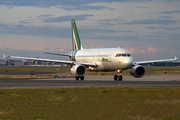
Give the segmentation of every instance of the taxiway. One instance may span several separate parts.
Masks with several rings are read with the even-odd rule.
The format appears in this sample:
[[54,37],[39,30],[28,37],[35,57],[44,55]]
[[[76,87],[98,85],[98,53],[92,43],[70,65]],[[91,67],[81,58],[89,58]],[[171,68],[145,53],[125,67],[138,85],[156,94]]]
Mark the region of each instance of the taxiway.
[[61,78],[55,79],[57,78],[47,79],[0,79],[0,88],[15,87],[30,87],[49,86],[180,86],[180,75],[161,75],[163,76],[157,75],[152,75],[150,76],[145,76],[142,78],[137,79],[130,76],[124,76],[124,80],[122,81],[114,81],[112,77],[113,76],[86,76],[84,81],[76,81],[75,78]]

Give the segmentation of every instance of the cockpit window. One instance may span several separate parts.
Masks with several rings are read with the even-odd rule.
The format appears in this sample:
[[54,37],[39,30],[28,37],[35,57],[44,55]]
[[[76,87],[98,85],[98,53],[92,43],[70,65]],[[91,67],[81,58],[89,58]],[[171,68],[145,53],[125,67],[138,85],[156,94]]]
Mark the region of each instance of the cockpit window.
[[132,55],[128,54],[126,55],[129,57]]
[[126,57],[126,54],[122,54],[123,57]]
[[121,55],[122,54],[117,54],[116,57],[120,57]]
[[125,57],[131,57],[131,55],[129,54],[116,54],[115,58],[116,57],[122,57],[120,56]]

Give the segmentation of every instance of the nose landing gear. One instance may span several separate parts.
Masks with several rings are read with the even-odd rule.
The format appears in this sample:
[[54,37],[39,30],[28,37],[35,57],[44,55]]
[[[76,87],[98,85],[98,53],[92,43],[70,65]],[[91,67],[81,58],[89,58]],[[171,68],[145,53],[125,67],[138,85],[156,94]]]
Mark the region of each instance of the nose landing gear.
[[123,77],[121,73],[122,73],[122,70],[117,70],[117,74],[114,75],[114,80],[116,81],[119,80],[117,81],[122,81],[123,79]]

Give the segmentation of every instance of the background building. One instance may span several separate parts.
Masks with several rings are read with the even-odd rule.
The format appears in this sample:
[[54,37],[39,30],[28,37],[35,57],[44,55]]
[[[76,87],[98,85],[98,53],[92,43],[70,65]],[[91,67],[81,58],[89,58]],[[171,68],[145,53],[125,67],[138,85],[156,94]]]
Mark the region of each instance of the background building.
[[14,65],[18,66],[19,65],[23,65],[23,62],[20,60],[12,60],[7,58],[4,64],[7,65]]

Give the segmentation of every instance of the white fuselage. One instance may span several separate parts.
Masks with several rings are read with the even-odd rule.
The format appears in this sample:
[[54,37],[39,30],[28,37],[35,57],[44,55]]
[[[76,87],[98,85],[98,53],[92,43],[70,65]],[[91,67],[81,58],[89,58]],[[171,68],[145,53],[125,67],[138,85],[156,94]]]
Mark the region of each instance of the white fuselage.
[[133,59],[130,55],[130,54],[126,49],[120,48],[106,48],[102,49],[85,49],[76,51],[75,55],[74,53],[75,61],[79,62],[83,62],[96,63],[97,65],[97,67],[90,70],[103,71],[109,71],[120,70],[124,70],[129,68],[132,67],[133,63]]

